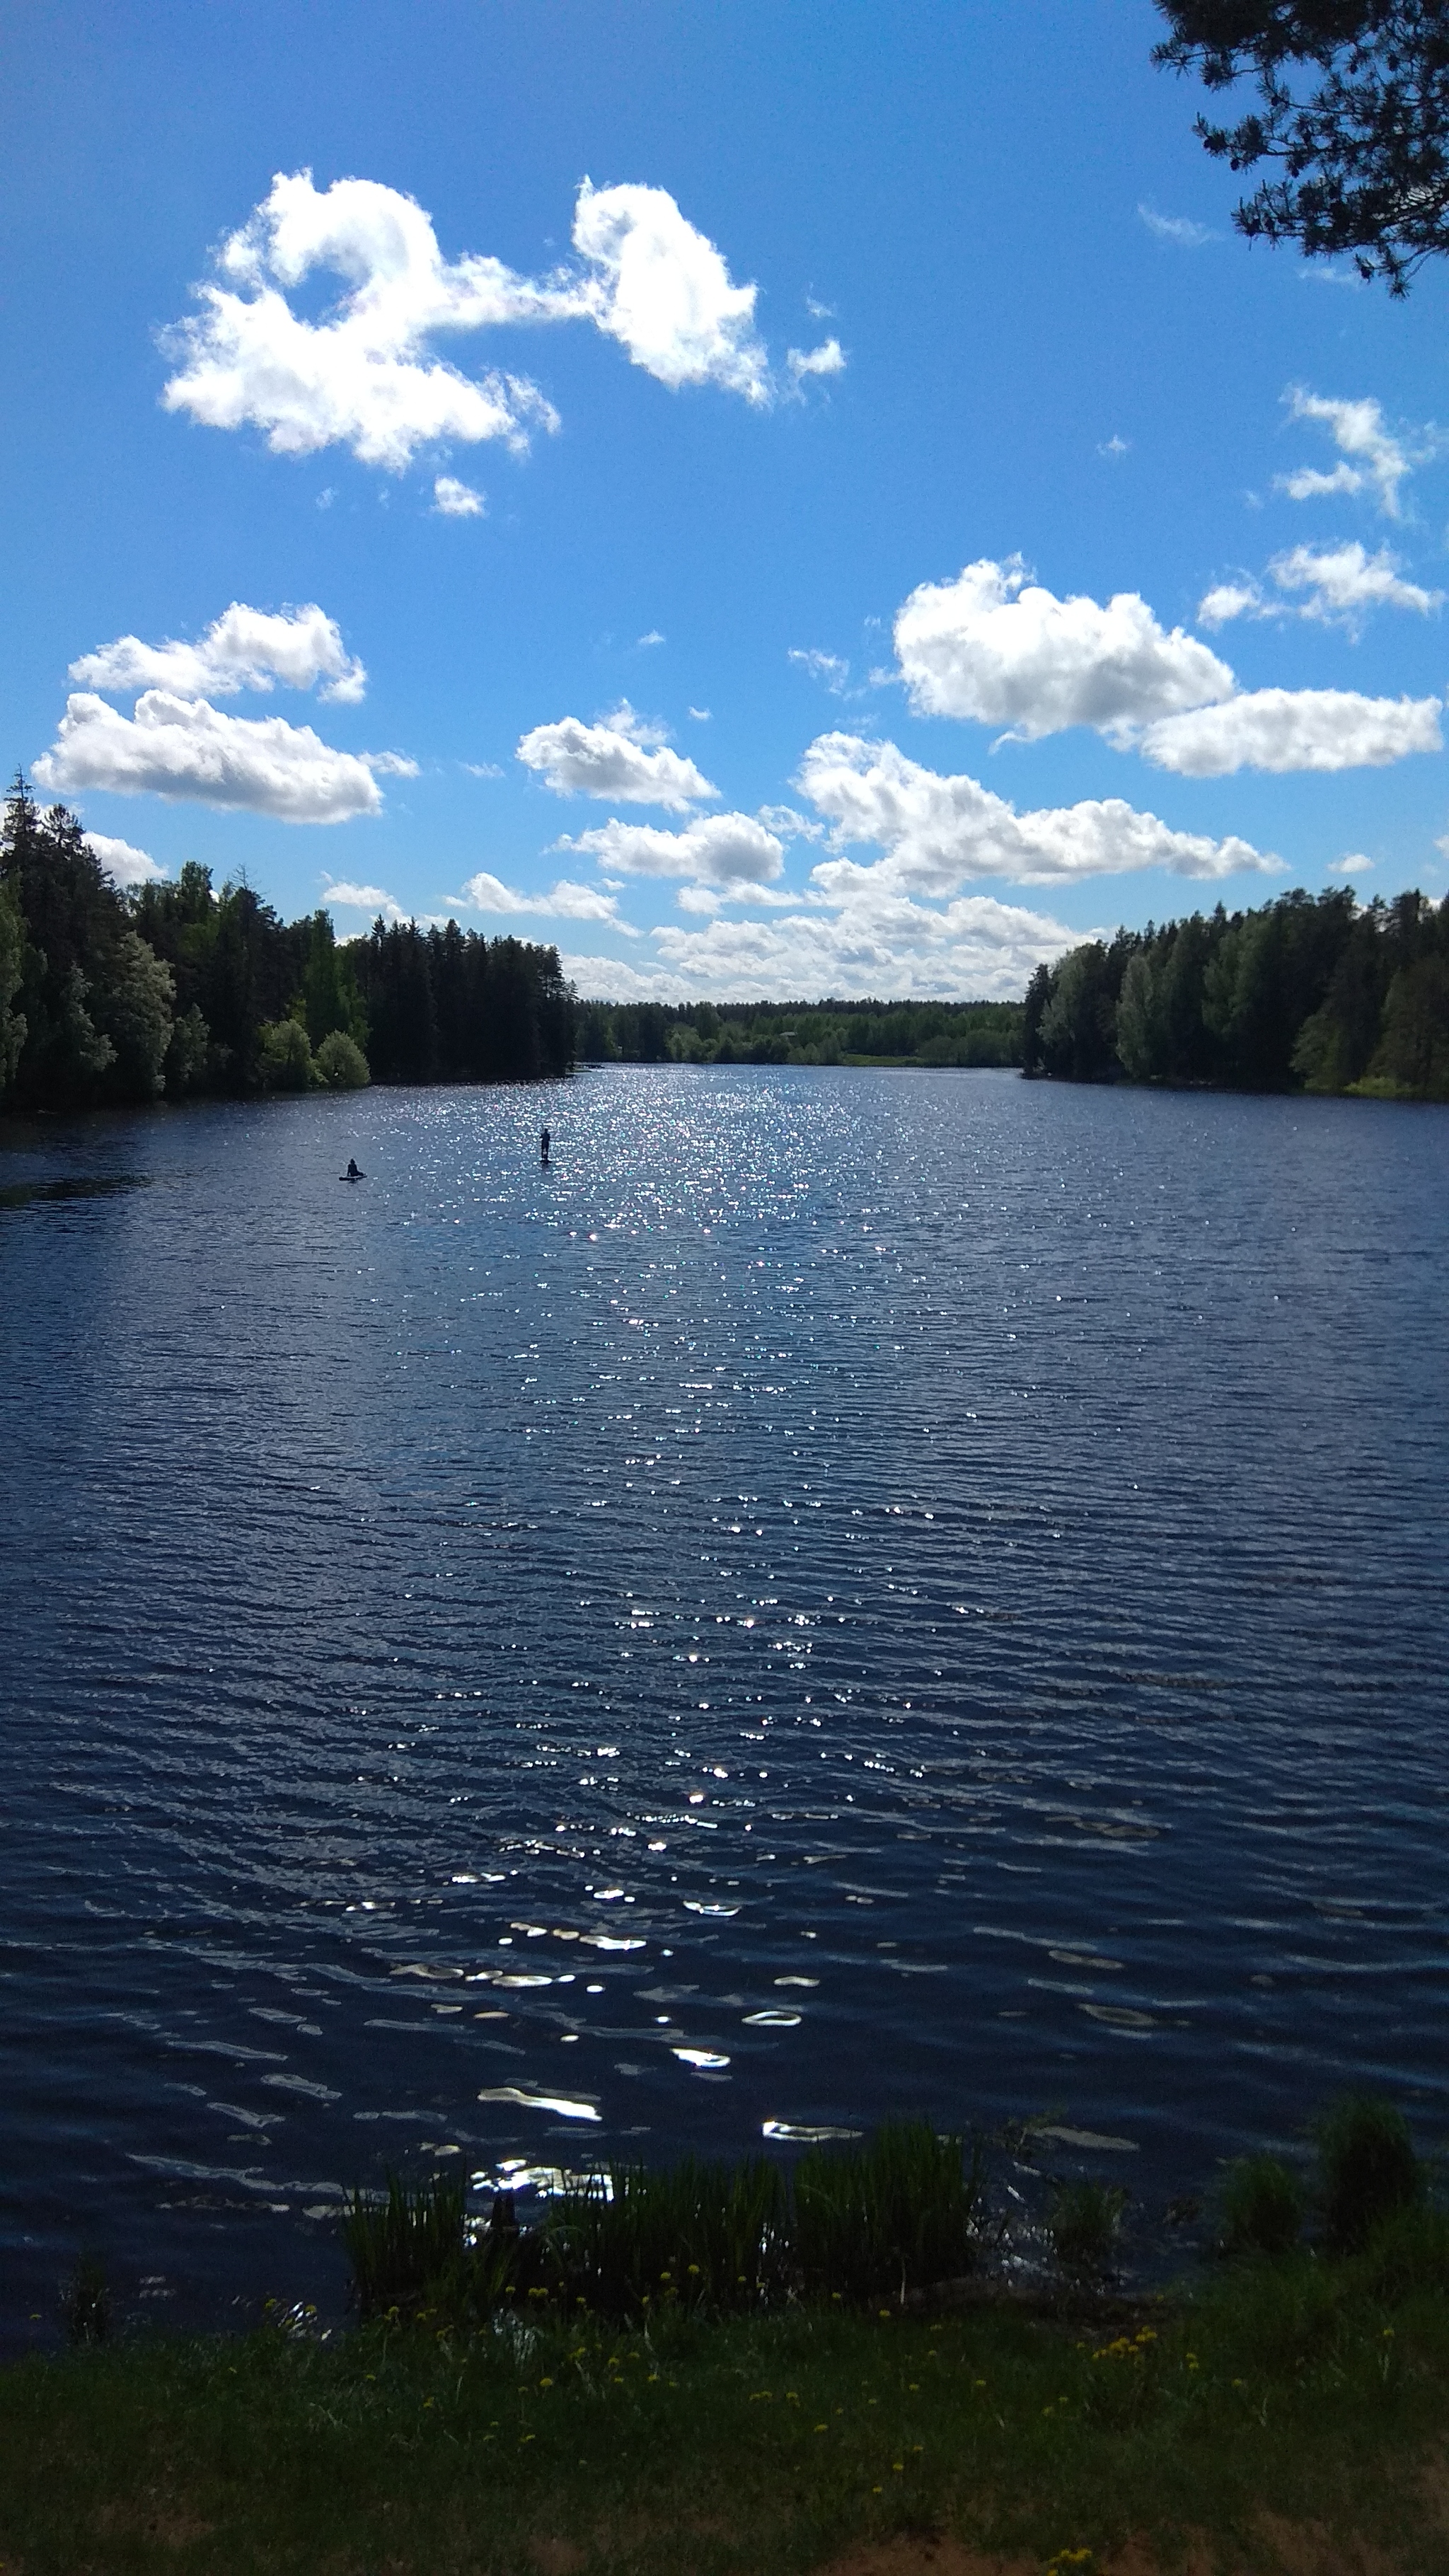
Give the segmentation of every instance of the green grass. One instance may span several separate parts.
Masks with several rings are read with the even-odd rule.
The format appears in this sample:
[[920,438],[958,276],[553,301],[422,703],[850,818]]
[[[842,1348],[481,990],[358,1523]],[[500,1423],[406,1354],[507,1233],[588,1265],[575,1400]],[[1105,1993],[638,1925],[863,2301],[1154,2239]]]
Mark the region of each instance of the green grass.
[[[1399,2213],[1358,2258],[1308,2254],[1218,2266],[1200,2288],[1148,2303],[1051,2314],[988,2298],[945,2317],[802,2305],[777,2314],[707,2318],[676,2304],[627,2329],[593,2316],[573,2325],[544,2299],[467,2336],[424,2314],[403,2326],[380,2320],[324,2342],[273,2330],[235,2341],[144,2338],[25,2363],[0,2374],[0,2560],[8,2576],[125,2576],[162,2567],[197,2576],[563,2576],[791,2576],[873,2541],[944,2534],[1039,2569],[1069,2549],[1095,2570],[1132,2534],[1164,2569],[1192,2545],[1200,2566],[1242,2572],[1277,2565],[1265,2516],[1339,2536],[1345,2564],[1355,2534],[1406,2576],[1449,2573],[1449,2525],[1428,2510],[1419,2481],[1443,2438],[1449,2381],[1449,2312],[1443,2220],[1425,2211]],[[1438,2286],[1382,2292],[1439,2265]]]

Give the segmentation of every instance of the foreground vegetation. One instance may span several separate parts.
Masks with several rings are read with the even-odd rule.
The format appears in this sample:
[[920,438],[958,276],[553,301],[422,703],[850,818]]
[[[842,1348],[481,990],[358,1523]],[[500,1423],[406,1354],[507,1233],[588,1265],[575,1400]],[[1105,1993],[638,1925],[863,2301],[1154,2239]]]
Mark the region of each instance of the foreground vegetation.
[[0,2374],[0,2562],[17,2576],[194,2568],[213,2576],[328,2570],[328,2576],[607,2576],[779,2576],[847,2561],[857,2576],[938,2564],[964,2575],[1003,2562],[1022,2570],[1346,2570],[1449,2576],[1442,2446],[1449,2384],[1449,2227],[1399,2114],[1380,2102],[1346,2101],[1319,2122],[1315,2173],[1259,2157],[1226,2170],[1213,2209],[1217,2260],[1191,2285],[1129,2302],[1104,2285],[1122,2195],[1077,2181],[1048,2204],[1057,2265],[1027,2293],[996,2268],[980,2158],[918,2126],[889,2129],[861,2151],[803,2157],[788,2185],[769,2167],[624,2169],[520,2231],[505,2197],[470,2245],[459,2193],[434,2183],[354,2204],[348,2226],[363,2318],[345,2335],[294,2309],[245,2339],[105,2341],[105,2288],[89,2266],[70,2285],[72,2352]]
[[1449,1100],[1449,898],[1437,908],[1416,892],[1360,909],[1350,888],[1317,895],[1295,891],[1255,910],[1229,915],[1223,910],[1081,946],[1033,976],[1026,998],[1022,1061],[1026,1072],[1084,1081],[1113,1080],[1268,1091],[1293,1089],[1409,1100]]
[[446,929],[376,924],[369,937],[338,945],[326,910],[288,925],[244,883],[214,889],[208,869],[189,863],[175,882],[151,882],[125,894],[108,878],[75,817],[59,806],[42,814],[18,778],[0,829],[0,1105],[35,1110],[223,1093],[356,1088],[368,1083],[514,1080],[566,1074],[573,1062],[573,1001],[555,949]]
[[1350,2543],[1376,2548],[1375,2568],[1429,2576],[1449,2568],[1440,2459],[1449,2382],[1449,2246],[1418,2219],[1419,2244],[1337,2261],[1307,2254],[1230,2265],[1196,2293],[1128,2309],[1082,2299],[1051,2308],[1002,2300],[942,2315],[818,2308],[719,2320],[668,2309],[633,2326],[550,2309],[467,2335],[422,2313],[324,2342],[294,2319],[238,2342],[150,2340],[27,2363],[0,2377],[0,2558],[23,2576],[155,2569],[442,2576],[464,2570],[521,2576],[588,2570],[761,2576],[820,2567],[870,2541],[950,2536],[1029,2569],[1101,2568],[1134,2535],[1138,2576],[1196,2546],[1195,2568],[1360,2567]]

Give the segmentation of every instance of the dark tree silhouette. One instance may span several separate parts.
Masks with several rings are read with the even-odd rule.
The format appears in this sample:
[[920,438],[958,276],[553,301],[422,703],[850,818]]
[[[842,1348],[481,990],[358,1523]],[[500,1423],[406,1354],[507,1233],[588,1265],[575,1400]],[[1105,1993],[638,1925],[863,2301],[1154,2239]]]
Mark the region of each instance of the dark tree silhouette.
[[1239,172],[1275,162],[1279,170],[1236,208],[1233,222],[1247,238],[1298,242],[1306,255],[1350,254],[1364,278],[1382,277],[1395,297],[1404,295],[1411,274],[1427,257],[1449,250],[1449,0],[1156,0],[1173,32],[1153,50],[1155,63],[1200,76],[1209,92],[1222,92],[1242,79],[1256,83],[1257,103],[1233,125],[1197,119],[1196,129],[1207,150]]

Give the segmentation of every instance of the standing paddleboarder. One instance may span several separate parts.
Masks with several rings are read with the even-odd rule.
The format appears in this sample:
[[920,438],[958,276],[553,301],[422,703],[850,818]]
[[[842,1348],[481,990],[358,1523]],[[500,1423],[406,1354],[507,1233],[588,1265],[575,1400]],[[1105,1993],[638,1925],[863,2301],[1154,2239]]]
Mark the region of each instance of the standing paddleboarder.
[[551,1135],[549,1129],[545,1127],[542,1132],[540,1151],[542,1165],[546,1167],[550,1164]]

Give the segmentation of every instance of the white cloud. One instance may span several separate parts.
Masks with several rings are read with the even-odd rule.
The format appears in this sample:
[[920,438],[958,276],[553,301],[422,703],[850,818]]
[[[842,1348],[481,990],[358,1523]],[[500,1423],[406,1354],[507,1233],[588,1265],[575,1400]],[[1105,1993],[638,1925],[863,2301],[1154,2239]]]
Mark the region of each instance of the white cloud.
[[473,487],[453,476],[439,475],[434,481],[434,509],[436,514],[459,517],[477,517],[486,515],[485,497]]
[[499,765],[490,763],[472,763],[464,762],[459,764],[468,775],[485,780],[494,780],[501,779],[505,773]]
[[1182,247],[1197,248],[1205,245],[1220,237],[1210,228],[1190,218],[1165,216],[1145,203],[1139,202],[1137,209],[1139,218],[1157,239]]
[[355,756],[328,747],[309,727],[294,727],[278,716],[254,721],[230,716],[207,703],[152,688],[140,696],[129,719],[90,693],[72,693],[54,746],[35,763],[35,777],[46,788],[156,794],[168,800],[189,800],[266,814],[289,822],[332,823],[379,811],[382,801],[373,771],[415,775],[415,765],[394,754]]
[[1327,864],[1327,873],[1346,878],[1373,871],[1376,862],[1362,853],[1349,853]]
[[1376,699],[1344,691],[1267,689],[1237,696],[1227,704],[1169,717],[1146,729],[1139,747],[1154,765],[1190,777],[1220,776],[1248,767],[1268,771],[1338,771],[1361,766],[1382,766],[1413,753],[1442,749],[1439,699]]
[[234,601],[194,643],[169,640],[156,647],[128,634],[72,663],[69,676],[86,687],[114,695],[151,688],[172,689],[188,694],[231,695],[245,689],[269,693],[275,682],[303,691],[323,679],[321,698],[339,703],[358,703],[365,694],[367,672],[360,661],[347,655],[338,625],[314,604],[272,615]]
[[664,646],[668,640],[660,630],[651,630],[636,639],[636,649],[650,649]]
[[1298,613],[1310,619],[1356,626],[1366,611],[1383,605],[1428,614],[1443,604],[1444,592],[1427,590],[1400,577],[1397,558],[1384,546],[1371,558],[1361,543],[1355,541],[1329,551],[1301,545],[1274,558],[1268,568],[1279,590],[1286,592],[1306,591],[1310,594]]
[[597,799],[654,805],[682,813],[694,802],[716,798],[719,793],[692,761],[665,747],[647,748],[656,731],[643,725],[625,705],[604,722],[588,725],[574,716],[534,728],[519,741],[516,757],[560,797],[581,794]]
[[1054,960],[1084,936],[1051,918],[983,896],[964,897],[940,912],[872,887],[833,918],[812,911],[769,921],[722,919],[696,930],[671,925],[653,934],[662,963],[651,968],[597,956],[568,955],[562,963],[581,994],[626,1000],[695,998],[804,1000],[866,992],[884,997],[1009,998],[1019,995],[1036,963]]
[[[216,428],[260,427],[276,453],[300,455],[343,442],[364,462],[401,471],[419,446],[444,438],[474,443],[498,438],[523,450],[533,426],[557,427],[557,415],[531,382],[495,372],[475,381],[428,351],[431,334],[552,317],[558,298],[485,256],[444,261],[428,215],[409,197],[373,182],[345,178],[319,193],[307,171],[275,177],[270,194],[219,252],[219,277],[198,288],[200,310],[169,336],[181,364],[162,392],[165,406]],[[345,289],[332,311],[315,324],[295,313],[286,296],[318,269],[342,278]]]
[[712,721],[712,710],[689,705],[686,711],[689,718],[696,722],[706,723]]
[[168,871],[148,855],[124,840],[87,830],[85,839],[105,871],[117,885],[124,889],[147,883],[166,880]]
[[850,663],[846,659],[815,648],[788,648],[787,658],[790,662],[827,687],[832,694],[843,696],[850,678]]
[[1199,620],[1215,627],[1243,615],[1261,619],[1290,615],[1325,624],[1338,624],[1356,634],[1366,613],[1384,605],[1427,615],[1443,604],[1444,594],[1401,579],[1397,558],[1385,545],[1372,557],[1358,540],[1333,549],[1317,549],[1302,544],[1271,559],[1267,572],[1280,594],[1308,593],[1302,604],[1289,608],[1284,598],[1266,597],[1260,581],[1248,575],[1212,587],[1198,605]]
[[782,872],[784,855],[780,839],[755,818],[739,813],[697,818],[679,832],[613,819],[560,845],[576,853],[593,857],[602,869],[623,875],[686,879],[717,888],[725,899],[761,899],[760,890],[773,884]]
[[635,928],[620,918],[616,900],[594,887],[560,879],[546,895],[528,896],[506,884],[490,872],[479,871],[464,884],[461,902],[469,908],[488,914],[516,915],[521,914],[607,923],[631,938],[639,935]]
[[1097,451],[1103,458],[1116,462],[1130,452],[1131,442],[1125,440],[1118,434],[1114,433],[1108,440],[1099,443]]
[[1306,467],[1278,479],[1280,487],[1294,500],[1372,489],[1384,516],[1400,518],[1400,486],[1418,463],[1433,452],[1433,440],[1413,451],[1387,429],[1377,399],[1343,400],[1318,396],[1297,386],[1286,395],[1291,419],[1317,422],[1327,427],[1344,461],[1327,473]]
[[[756,287],[734,285],[720,251],[689,223],[666,191],[642,186],[580,187],[572,228],[578,262],[533,280],[482,254],[444,259],[429,216],[410,196],[368,180],[341,179],[319,192],[307,171],[275,176],[269,196],[220,248],[216,276],[198,287],[198,310],[168,335],[178,366],[162,393],[165,406],[216,428],[259,427],[275,453],[302,455],[342,442],[364,462],[400,472],[419,448],[444,438],[472,444],[497,439],[522,452],[534,427],[555,430],[559,417],[535,384],[514,374],[466,375],[431,348],[436,335],[583,318],[622,344],[632,360],[668,386],[715,383],[760,406],[771,397],[766,354],[753,329]],[[343,281],[337,303],[315,323],[297,312],[287,297],[319,270]]]
[[710,383],[738,392],[756,406],[769,401],[767,354],[753,331],[756,286],[735,286],[720,251],[685,219],[668,192],[637,184],[595,190],[587,179],[581,186],[573,226],[573,244],[595,273],[581,288],[581,306],[604,332],[623,344],[633,362],[670,387]]
[[1113,730],[1231,695],[1235,683],[1231,671],[1202,643],[1179,628],[1166,632],[1137,592],[1116,593],[1104,607],[1086,595],[1062,599],[1029,581],[1019,558],[1004,563],[983,559],[967,566],[955,582],[922,585],[909,596],[895,618],[896,651],[915,710],[1003,725],[1030,740],[1076,724]]
[[1118,799],[1086,800],[1071,807],[1021,812],[967,775],[943,776],[908,759],[897,747],[837,733],[820,736],[806,751],[797,781],[803,793],[835,825],[835,844],[874,843],[887,857],[869,870],[841,857],[817,865],[810,881],[830,900],[845,901],[865,876],[905,892],[944,896],[971,881],[994,876],[1029,885],[1158,866],[1188,878],[1213,879],[1267,864],[1247,842],[1180,832]]
[[380,915],[391,926],[405,925],[413,916],[385,889],[352,882],[324,879],[324,905],[329,908],[357,909],[365,912],[374,919]]
[[1259,585],[1251,579],[1214,584],[1199,603],[1197,613],[1200,622],[1215,628],[1244,615],[1256,615],[1262,611],[1262,594]]
[[758,819],[765,827],[783,840],[800,839],[818,842],[826,837],[826,826],[803,815],[791,806],[779,804],[765,804],[758,809]]
[[838,339],[833,336],[812,350],[804,351],[791,347],[787,352],[787,366],[797,388],[807,378],[833,376],[844,372],[847,362]]

